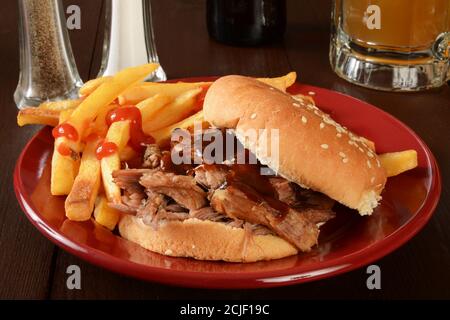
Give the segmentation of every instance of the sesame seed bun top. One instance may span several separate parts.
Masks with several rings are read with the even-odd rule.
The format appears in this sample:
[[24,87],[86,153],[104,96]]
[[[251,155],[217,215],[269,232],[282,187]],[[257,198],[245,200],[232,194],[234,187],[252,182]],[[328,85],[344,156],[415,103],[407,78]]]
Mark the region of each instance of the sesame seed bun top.
[[[237,137],[244,146],[256,155],[260,162],[268,166],[280,175],[300,185],[323,193],[343,204],[358,211],[362,215],[371,214],[381,198],[380,194],[386,182],[386,174],[375,152],[365,143],[364,139],[337,123],[327,114],[323,112],[306,99],[295,98],[254,79],[241,76],[224,76],[214,82],[205,97],[204,110],[205,119],[216,127],[235,129]],[[270,147],[278,140],[279,144],[278,154]],[[246,135],[248,129],[258,130],[256,136]]]

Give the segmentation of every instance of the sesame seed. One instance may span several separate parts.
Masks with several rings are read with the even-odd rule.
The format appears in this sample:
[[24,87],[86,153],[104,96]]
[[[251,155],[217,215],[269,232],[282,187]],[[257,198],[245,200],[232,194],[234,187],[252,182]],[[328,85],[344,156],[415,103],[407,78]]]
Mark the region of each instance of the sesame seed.
[[321,130],[322,129],[326,126],[325,125],[322,121],[319,126]]
[[358,148],[360,152],[364,153],[364,149],[360,147],[358,147]]
[[328,144],[321,144],[321,148],[326,149],[330,148],[329,147]]
[[254,114],[251,114],[250,118],[253,119],[255,119],[257,117],[256,113],[252,113]]
[[319,110],[314,110],[314,114],[318,116],[322,116],[322,115]]
[[367,160],[367,164],[368,168],[372,168],[372,166],[370,160]]
[[373,158],[374,156],[372,152],[370,151],[368,151],[367,154],[369,158]]
[[302,115],[301,120],[304,124],[306,124],[308,120],[307,119],[304,115],[303,117]]
[[293,103],[293,106],[298,107],[300,107],[300,104],[296,103]]
[[342,135],[341,133],[337,133],[336,135],[339,139],[340,137],[341,139]]
[[312,91],[309,91],[308,94],[311,95],[315,95],[316,93]]
[[349,159],[347,158],[343,158],[342,161],[344,163],[348,163]]
[[345,153],[341,152],[339,152],[339,156],[343,158],[347,158],[346,157]]
[[371,177],[371,181],[370,179],[371,184],[373,184],[375,180],[375,177]]
[[376,160],[378,168],[382,167],[381,166],[381,164],[379,160],[377,158]]
[[269,87],[270,90],[276,90],[272,87]]

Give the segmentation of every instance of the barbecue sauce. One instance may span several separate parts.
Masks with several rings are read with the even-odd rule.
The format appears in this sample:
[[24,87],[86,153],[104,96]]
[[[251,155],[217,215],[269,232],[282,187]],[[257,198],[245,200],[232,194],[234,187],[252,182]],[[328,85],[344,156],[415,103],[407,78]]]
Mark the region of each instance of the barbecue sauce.
[[238,189],[242,192],[251,200],[258,203],[265,202],[279,213],[278,218],[283,219],[289,211],[290,207],[283,202],[278,200],[278,196],[276,191],[269,180],[269,176],[259,174],[261,167],[259,164],[233,164],[226,176],[226,183],[229,187]]
[[[269,181],[269,176],[260,174],[262,165],[259,162],[255,163],[251,163],[251,156],[248,149],[237,147],[240,143],[232,133],[228,131],[217,129],[221,131],[225,142],[223,146],[222,155],[226,155],[224,160],[232,160],[227,158],[226,142],[230,141],[224,136],[229,135],[233,135],[234,143],[233,155],[234,159],[243,159],[246,164],[233,164],[229,165],[223,164],[210,164],[204,163],[200,165],[206,169],[221,169],[227,172],[226,177],[226,182],[221,188],[229,187],[237,189],[244,193],[248,199],[257,203],[265,202],[278,213],[278,218],[282,220],[291,208],[283,202],[278,200],[278,195],[275,189]],[[163,156],[161,160],[162,167],[164,171],[172,172],[178,174],[189,174],[192,170],[192,166],[188,165],[174,165],[171,160],[170,152],[166,152]],[[192,142],[192,146],[193,154],[203,154],[204,149],[208,144],[202,143],[200,149],[196,149],[198,145],[194,142],[198,139],[203,141],[202,134],[193,135]],[[238,154],[243,151],[245,154]]]
[[169,152],[163,152],[161,157],[160,164],[161,168],[163,171],[173,173],[179,175],[191,175],[193,169],[192,165],[186,164],[181,164],[177,165],[173,163],[171,157],[171,153]]

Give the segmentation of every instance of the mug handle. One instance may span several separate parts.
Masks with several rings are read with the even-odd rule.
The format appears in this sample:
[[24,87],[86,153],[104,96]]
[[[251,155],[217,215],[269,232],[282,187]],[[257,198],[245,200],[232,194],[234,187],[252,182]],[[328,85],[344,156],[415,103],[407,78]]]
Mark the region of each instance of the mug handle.
[[446,80],[449,82],[447,82],[450,86],[450,32],[443,32],[437,37],[436,41],[433,46],[433,53],[435,57],[439,60],[443,61],[447,61],[447,76]]

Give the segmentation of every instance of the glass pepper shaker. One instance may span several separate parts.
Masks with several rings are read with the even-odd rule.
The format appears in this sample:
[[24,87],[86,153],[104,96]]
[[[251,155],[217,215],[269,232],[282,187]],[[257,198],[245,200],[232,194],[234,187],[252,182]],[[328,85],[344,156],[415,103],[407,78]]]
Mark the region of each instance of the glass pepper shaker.
[[82,83],[77,70],[70,43],[62,4],[62,0],[18,0],[20,13],[19,28],[20,62],[20,72],[18,85],[14,94],[14,99],[18,108],[22,108],[26,106],[36,106],[47,100],[55,100],[70,99],[78,97],[78,90]]

